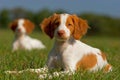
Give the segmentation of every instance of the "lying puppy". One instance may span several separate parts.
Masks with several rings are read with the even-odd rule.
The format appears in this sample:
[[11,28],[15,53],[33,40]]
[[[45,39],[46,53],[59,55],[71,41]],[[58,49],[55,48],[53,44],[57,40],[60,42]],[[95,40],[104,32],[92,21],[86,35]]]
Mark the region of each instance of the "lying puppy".
[[73,72],[79,69],[82,69],[90,71],[97,71],[103,68],[104,68],[105,71],[108,72],[111,70],[111,66],[112,65],[108,64],[105,54],[103,52],[96,48],[94,48],[78,40],[87,32],[88,26],[88,25],[86,21],[82,19],[77,17],[76,15],[64,14],[54,14],[54,15],[46,19],[45,18],[41,24],[41,27],[44,32],[51,38],[55,37],[55,42],[53,47],[48,56],[48,58],[47,65],[49,69],[60,68],[64,70],[65,71],[73,71]]
[[34,28],[34,24],[30,21],[27,19],[18,19],[14,20],[10,25],[10,28],[14,31],[15,35],[15,38],[13,44],[13,51],[15,51],[19,49],[31,50],[34,49],[42,49],[46,47],[42,44],[42,42],[36,39],[34,39],[28,36],[29,32],[30,34]]

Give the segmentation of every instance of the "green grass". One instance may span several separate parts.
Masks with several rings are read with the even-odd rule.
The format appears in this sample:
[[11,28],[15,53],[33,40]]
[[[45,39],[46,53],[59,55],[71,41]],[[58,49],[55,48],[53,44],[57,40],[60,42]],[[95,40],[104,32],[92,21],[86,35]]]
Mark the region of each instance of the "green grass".
[[[0,30],[0,80],[39,80],[38,75],[39,74],[35,74],[27,72],[19,75],[13,75],[5,74],[4,71],[9,70],[21,70],[29,68],[38,68],[43,67],[47,59],[47,55],[52,47],[53,43],[53,40],[50,40],[46,35],[39,32],[34,32],[34,33],[29,36],[31,36],[35,38],[39,39],[45,44],[47,48],[43,50],[38,50],[26,51],[22,51],[20,50],[16,52],[11,52],[11,46],[14,36],[13,32],[10,30]],[[92,46],[99,48],[106,53],[109,62],[113,67],[113,71],[109,73],[105,74],[100,71],[101,72],[91,73],[82,71],[78,72],[74,75],[70,76],[58,77],[52,79],[55,80],[90,80],[120,80],[120,38],[111,37],[93,36],[91,37],[85,37],[81,40],[84,42]],[[44,79],[47,80],[49,79]]]

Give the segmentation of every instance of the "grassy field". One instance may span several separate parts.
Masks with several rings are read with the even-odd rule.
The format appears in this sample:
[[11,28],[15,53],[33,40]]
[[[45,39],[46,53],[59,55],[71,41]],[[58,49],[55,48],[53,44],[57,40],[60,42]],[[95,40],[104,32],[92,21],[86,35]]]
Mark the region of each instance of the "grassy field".
[[[46,61],[48,52],[49,52],[53,44],[53,40],[51,40],[45,35],[39,32],[35,32],[29,36],[42,40],[41,41],[46,45],[47,48],[43,50],[38,50],[26,51],[22,51],[20,50],[16,52],[11,52],[11,46],[14,36],[13,32],[10,30],[0,30],[0,80],[39,80],[38,75],[38,74],[31,73],[27,72],[19,75],[13,75],[5,74],[4,71],[9,70],[21,70],[29,68],[38,68],[43,67]],[[109,37],[93,36],[91,37],[85,37],[81,40],[84,42],[92,46],[100,48],[100,49],[106,53],[109,62],[113,67],[113,71],[109,73],[106,74],[101,72],[92,73],[81,71],[72,76],[67,76],[67,75],[63,77],[57,77],[52,79],[55,80],[120,80],[120,38],[116,38],[112,37],[113,38]],[[44,79],[47,80],[49,79]]]

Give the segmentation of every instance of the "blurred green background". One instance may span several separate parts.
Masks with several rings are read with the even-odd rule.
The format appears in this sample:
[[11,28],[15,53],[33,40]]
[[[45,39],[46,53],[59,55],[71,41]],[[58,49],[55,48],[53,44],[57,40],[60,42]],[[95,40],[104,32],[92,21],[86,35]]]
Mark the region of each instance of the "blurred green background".
[[[83,13],[79,14],[75,14],[78,16],[82,18],[87,20],[90,27],[91,27],[88,31],[87,35],[99,35],[110,36],[119,37],[120,35],[120,18],[110,17],[112,16],[103,15],[92,13]],[[16,8],[12,10],[5,9],[0,11],[0,29],[8,29],[8,25],[11,21],[12,23],[12,20],[19,18],[25,18],[29,19],[33,22],[34,22],[36,26],[36,30],[40,30],[39,25],[43,19],[48,17],[55,13],[70,13],[64,10],[58,10],[52,11],[48,9],[43,9],[37,12],[34,12],[26,10],[22,8]]]
[[119,10],[120,4],[119,6],[120,1],[116,0],[112,1],[108,1],[110,2],[104,0],[98,1],[90,0],[92,1],[84,0],[75,1],[53,0],[35,0],[37,1],[29,0],[20,0],[22,1],[15,0],[9,1],[11,0],[1,0],[0,3],[0,29],[8,29],[8,27],[9,23],[13,21],[14,19],[21,18],[25,18],[29,19],[33,22],[35,23],[36,27],[35,31],[40,31],[39,25],[43,19],[49,16],[50,16],[55,13],[66,13],[75,14],[82,18],[87,20],[90,27],[91,27],[88,31],[87,35],[100,35],[104,36],[119,37],[120,35],[120,8]]

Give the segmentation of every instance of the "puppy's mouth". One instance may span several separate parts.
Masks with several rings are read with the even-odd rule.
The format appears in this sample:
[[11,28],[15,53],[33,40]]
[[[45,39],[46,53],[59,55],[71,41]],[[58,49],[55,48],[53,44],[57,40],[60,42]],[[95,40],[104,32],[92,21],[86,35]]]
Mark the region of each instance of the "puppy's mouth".
[[57,40],[61,41],[65,41],[69,38],[64,35],[61,36],[57,35],[56,38]]
[[21,29],[16,29],[17,34],[18,33],[21,33]]
[[17,30],[14,32],[18,35],[26,34],[21,30]]

